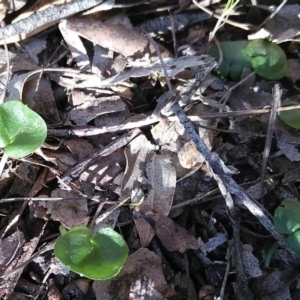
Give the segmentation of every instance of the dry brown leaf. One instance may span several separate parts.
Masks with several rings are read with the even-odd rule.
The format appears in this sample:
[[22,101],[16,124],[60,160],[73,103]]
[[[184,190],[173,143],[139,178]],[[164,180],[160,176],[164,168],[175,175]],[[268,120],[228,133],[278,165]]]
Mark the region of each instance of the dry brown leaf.
[[48,124],[57,124],[61,123],[54,96],[52,87],[49,81],[46,78],[43,77],[39,78],[34,78],[30,80],[25,83],[22,95],[22,99],[23,103],[28,105],[32,109],[40,115],[46,120]]
[[[141,58],[148,54],[152,56],[155,55],[155,49],[147,38],[133,29],[118,25],[105,24],[101,22],[87,19],[72,18],[67,20],[66,28],[91,41],[105,48],[112,50],[125,56],[126,57]],[[161,53],[163,57],[171,56],[169,51],[160,45],[158,45]]]
[[74,60],[75,58],[77,65],[80,70],[85,71],[90,71],[91,68],[90,63],[89,57],[87,53],[87,51],[82,41],[78,35],[72,31],[68,30],[66,26],[66,20],[64,20],[60,22],[59,27],[61,33],[64,39],[64,40],[68,46]]
[[166,154],[159,155],[155,154],[147,165],[146,172],[152,188],[149,193],[146,200],[144,201],[142,205],[146,205],[153,210],[158,212],[163,215],[167,216],[171,209],[173,202],[173,197],[175,192],[176,184],[176,171],[174,167],[170,156]]
[[99,160],[90,166],[81,174],[79,178],[81,183],[84,182],[91,183],[95,185],[95,189],[102,190],[106,187],[112,182],[113,178],[123,170],[122,166],[125,164],[125,158],[123,149],[119,149],[115,151],[110,155],[105,157],[100,157]]
[[91,70],[92,70],[92,73],[96,74],[101,77],[108,77],[115,74],[112,74],[112,68],[114,52],[111,50],[102,47],[98,45],[94,45],[94,51]]
[[93,155],[96,151],[96,150],[87,140],[80,138],[79,138],[73,137],[75,138],[70,138],[66,140],[63,141],[63,143],[70,151],[72,153],[77,155],[80,162],[89,157]]
[[115,277],[111,279],[107,280],[102,280],[94,281],[93,285],[93,289],[96,296],[97,300],[116,300],[114,299],[123,300],[128,300],[131,286],[135,281],[145,276],[153,281],[155,290],[162,294],[167,293],[168,287],[165,278],[162,272],[162,267],[161,258],[154,253],[145,248],[141,248],[129,256],[125,264],[119,274]]
[[103,97],[99,97],[90,95],[85,97],[86,98],[84,103],[73,108],[68,112],[67,116],[77,124],[80,125],[86,125],[90,121],[94,119],[99,115],[120,111],[126,110],[126,106],[119,96]]
[[147,164],[151,158],[155,149],[154,145],[149,141],[147,139],[144,135],[140,135],[133,140],[133,141],[129,143],[127,148],[125,150],[125,154],[127,163],[123,182],[122,186],[122,190],[121,199],[123,200],[131,197],[131,194],[134,188],[134,185],[138,178],[144,175],[144,172]]
[[[34,70],[38,67],[37,66],[22,58],[20,55],[9,52],[8,52],[10,67],[10,72],[15,73],[21,71],[29,71]],[[1,77],[4,73],[5,76],[7,72],[7,65],[6,54],[4,49],[0,49],[0,71]]]
[[[69,200],[57,201],[42,201],[40,202],[43,206],[47,208],[47,213],[50,213],[53,220],[61,222],[68,229],[73,227],[80,226],[86,226],[89,220],[87,216],[88,211],[87,204],[87,199],[84,198],[80,199]],[[59,197],[66,198],[75,197],[73,198],[78,198],[78,194],[71,191],[61,190],[62,189],[57,189],[52,191],[51,196],[55,198]]]
[[178,251],[182,253],[189,249],[199,249],[199,244],[197,239],[186,230],[182,227],[169,218],[154,212],[149,209],[147,211],[145,207],[142,207],[140,212],[138,210],[137,214],[144,218],[152,227],[160,240],[164,246],[168,251]]
[[4,239],[0,242],[0,275],[2,275],[6,273],[7,272],[11,271],[16,264],[19,256],[22,252],[23,246],[25,242],[25,240],[24,236],[22,232],[17,230],[12,234]]
[[148,247],[148,246],[155,235],[155,232],[153,228],[143,217],[139,212],[135,211],[133,213],[133,219],[139,235],[140,242],[140,246],[145,248]]
[[184,143],[182,147],[179,149],[178,154],[178,158],[180,163],[182,167],[189,169],[190,169],[203,162],[204,160],[203,156],[201,155],[197,149],[197,148],[193,141],[189,141],[185,143]]
[[61,174],[65,173],[65,172],[78,163],[78,156],[71,153],[65,152],[59,150],[43,149],[43,154],[44,152],[45,157],[48,157],[48,160],[54,163],[57,167],[58,172]]
[[269,20],[264,27],[271,33],[272,40],[276,43],[280,43],[290,41],[295,41],[299,42],[300,40],[299,36],[300,30],[300,4],[294,4],[292,5],[286,5],[281,8],[274,17]]

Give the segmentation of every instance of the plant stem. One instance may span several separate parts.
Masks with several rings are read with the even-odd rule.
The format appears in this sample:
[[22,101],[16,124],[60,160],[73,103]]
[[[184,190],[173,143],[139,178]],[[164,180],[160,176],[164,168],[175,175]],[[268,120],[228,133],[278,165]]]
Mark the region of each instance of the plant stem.
[[265,261],[264,263],[265,267],[269,267],[270,262],[272,257],[276,251],[279,247],[279,244],[276,242],[271,245],[273,246],[271,246],[266,254]]
[[0,162],[0,179],[2,174],[3,171],[8,158],[7,154],[4,152]]

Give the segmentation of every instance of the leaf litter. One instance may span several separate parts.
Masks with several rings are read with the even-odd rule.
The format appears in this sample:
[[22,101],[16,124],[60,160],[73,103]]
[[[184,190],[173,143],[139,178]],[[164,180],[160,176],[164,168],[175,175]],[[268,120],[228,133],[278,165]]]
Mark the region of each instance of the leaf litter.
[[[44,118],[48,126],[48,137],[40,152],[20,160],[9,160],[0,179],[1,227],[0,298],[15,299],[19,297],[42,299],[66,299],[75,293],[78,299],[174,299],[180,297],[192,299],[297,299],[299,295],[299,259],[287,246],[272,224],[271,215],[284,199],[299,199],[298,163],[300,159],[298,132],[276,119],[272,131],[268,132],[270,108],[278,91],[282,101],[299,94],[298,52],[299,46],[299,4],[283,3],[273,15],[266,8],[270,1],[259,1],[260,6],[235,11],[247,15],[247,22],[257,26],[262,24],[261,30],[247,32],[236,26],[244,25],[245,16],[230,15],[225,25],[216,31],[218,40],[233,40],[236,34],[244,39],[267,38],[281,45],[288,57],[288,74],[279,84],[253,76],[238,84],[229,80],[221,81],[210,72],[217,64],[207,54],[209,33],[217,22],[211,15],[212,9],[222,10],[221,3],[212,5],[203,1],[180,1],[176,4],[170,1],[140,1],[128,6],[100,0],[81,2],[46,2],[30,9],[36,14],[19,12],[18,18],[10,25],[12,7],[4,5],[0,15],[5,22],[0,30],[1,43],[8,43],[9,70],[5,51],[1,49],[1,82],[9,82],[0,86],[5,101],[20,99]],[[73,273],[68,273],[52,256],[53,242],[58,235],[59,223],[68,228],[88,223],[95,231],[108,225],[119,231],[127,241],[131,254],[119,275],[110,280],[92,282]],[[267,252],[275,240],[282,246],[273,257],[269,268],[262,267]],[[271,139],[268,150],[264,149],[267,134]],[[253,9],[260,10],[261,15],[253,14]],[[72,15],[85,10],[84,16]],[[21,32],[28,35],[20,40]],[[273,25],[284,21],[284,26]]]

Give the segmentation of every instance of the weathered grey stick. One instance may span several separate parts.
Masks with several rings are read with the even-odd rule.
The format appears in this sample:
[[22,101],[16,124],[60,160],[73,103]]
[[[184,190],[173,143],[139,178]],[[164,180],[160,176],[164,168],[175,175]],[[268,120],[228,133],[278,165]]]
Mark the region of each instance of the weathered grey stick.
[[24,19],[17,22],[13,24],[0,28],[0,41],[20,35],[29,33],[44,25],[53,23],[82,11],[103,3],[104,5],[103,10],[107,8],[105,2],[109,2],[110,8],[114,6],[111,6],[112,1],[98,0],[74,0],[73,2],[65,4],[59,5],[54,5],[42,11],[37,12]]
[[[278,242],[280,246],[287,250],[290,256],[291,260],[300,265],[300,259],[288,246],[285,240],[276,230],[272,222],[269,218],[264,208],[260,205],[245,192],[231,177],[234,171],[226,167],[224,163],[216,153],[210,151],[207,147],[203,141],[196,132],[194,127],[178,104],[176,102],[172,107],[173,112],[177,115],[180,121],[195,144],[198,150],[204,157],[207,163],[210,167],[214,174],[221,179],[229,193],[235,195],[260,222],[270,233]],[[220,189],[222,193],[222,191],[219,184]]]
[[221,193],[225,200],[227,208],[228,208],[230,217],[232,219],[233,231],[233,240],[234,258],[236,267],[238,271],[237,281],[238,285],[237,291],[239,299],[253,300],[253,295],[249,288],[247,284],[247,279],[243,264],[242,254],[242,250],[240,242],[240,220],[236,212],[233,199],[230,191],[220,175],[225,174],[230,177],[230,175],[237,173],[237,171],[228,169],[220,158],[216,154],[211,152],[197,133],[193,125],[187,117],[184,112],[181,108],[177,102],[172,105],[172,110],[177,116],[192,140],[195,143],[198,150],[204,157],[210,170],[213,177],[217,183]]
[[93,163],[101,157],[107,156],[109,155],[118,149],[126,145],[133,139],[141,133],[141,129],[135,129],[118,138],[108,145],[102,149],[93,154],[92,156],[74,167],[65,174],[61,179],[64,184],[68,184],[73,180],[79,177],[81,173]]

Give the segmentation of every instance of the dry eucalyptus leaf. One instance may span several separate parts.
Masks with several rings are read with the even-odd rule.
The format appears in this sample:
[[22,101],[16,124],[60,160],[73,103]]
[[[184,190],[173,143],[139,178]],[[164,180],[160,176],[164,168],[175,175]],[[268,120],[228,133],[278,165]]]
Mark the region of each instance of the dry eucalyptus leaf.
[[[83,198],[79,199],[56,201],[41,201],[41,204],[47,208],[47,213],[50,213],[53,220],[61,222],[68,229],[73,227],[80,226],[86,226],[89,220],[87,216],[88,211],[87,204],[87,199]],[[75,197],[73,198],[78,198],[78,194],[71,191],[61,190],[62,189],[57,189],[52,191],[51,196],[55,198],[59,197],[66,198]]]
[[141,213],[135,210],[133,213],[133,217],[135,225],[137,229],[138,235],[139,233],[140,245],[142,247],[147,248],[149,244],[155,235],[155,232],[152,226],[146,221]]
[[89,57],[87,53],[87,51],[82,41],[78,35],[72,31],[67,29],[66,22],[67,24],[67,20],[64,20],[60,22],[59,27],[61,33],[64,39],[64,40],[68,46],[74,60],[75,58],[77,65],[80,70],[85,71],[90,71],[91,68],[90,63]]
[[161,146],[163,150],[168,150],[172,152],[176,153],[180,150],[181,145],[180,141],[183,140],[184,127],[180,123],[179,121],[176,121],[172,123],[164,122],[160,122],[154,126],[151,130],[151,133],[156,144]]
[[184,143],[182,147],[179,149],[178,154],[178,158],[180,163],[183,168],[190,169],[203,162],[204,160],[203,156],[198,151],[196,146],[193,141],[189,141],[185,143]]
[[98,45],[94,45],[94,49],[92,65],[92,73],[96,74],[101,77],[107,77],[110,75],[114,75],[116,74],[111,74],[112,70],[112,68],[114,53],[113,51],[102,47]]
[[147,165],[146,171],[149,180],[152,187],[147,198],[142,205],[145,204],[153,210],[158,212],[163,215],[167,216],[171,209],[173,202],[173,197],[175,192],[176,184],[176,171],[174,167],[170,156],[166,154],[159,155],[155,154]]
[[69,119],[73,121],[79,125],[86,125],[90,121],[94,119],[99,115],[120,111],[124,111],[126,108],[126,106],[119,96],[103,97],[88,96],[84,103],[73,108],[69,111],[67,115]]
[[47,47],[47,39],[49,32],[45,31],[40,34],[30,37],[29,37],[24,40],[19,42],[19,47],[14,49],[14,53],[18,53],[25,61],[31,61],[38,66],[41,58],[40,55]]
[[22,253],[25,240],[23,233],[20,231],[15,231],[14,233],[4,239],[0,242],[0,275],[2,275],[12,270],[16,264],[19,256]]
[[161,258],[154,253],[145,248],[141,248],[129,256],[126,262],[120,272],[117,276],[111,279],[107,280],[102,280],[94,281],[93,286],[93,290],[96,296],[96,300],[113,300],[117,299],[122,300],[128,300],[131,286],[136,280],[138,280],[144,276],[148,278],[154,282],[154,289],[163,295],[168,289],[167,283],[164,276],[162,272],[162,265]]
[[54,163],[57,167],[59,173],[62,174],[78,163],[78,158],[76,154],[64,152],[59,150],[43,149],[45,160],[48,160]]
[[104,157],[100,157],[98,161],[97,161],[91,165],[81,174],[79,178],[81,183],[85,182],[95,184],[95,189],[102,190],[106,187],[112,182],[113,178],[123,170],[122,166],[125,164],[125,158],[123,149],[118,149],[109,155]]
[[[121,128],[125,124],[129,124],[129,118],[130,114],[127,109],[124,111],[120,111],[102,115],[96,117],[94,121],[94,125],[99,128],[105,128],[107,132],[113,131],[114,132],[118,131],[118,127]],[[130,128],[138,128],[138,126],[133,126]],[[108,128],[113,128],[113,130],[108,130]]]
[[138,178],[144,175],[144,171],[146,167],[147,163],[151,158],[155,149],[155,147],[145,136],[141,134],[128,144],[127,148],[125,150],[126,162],[126,168],[123,182],[122,187],[121,199],[125,199],[131,197],[132,190],[134,189],[134,185]]
[[275,16],[266,22],[265,28],[270,32],[272,37],[272,41],[276,43],[280,43],[290,41],[300,41],[299,37],[300,29],[300,4],[294,4],[292,5],[285,5],[277,12]]
[[157,236],[168,251],[178,251],[182,253],[189,249],[199,249],[199,244],[197,239],[186,230],[182,227],[169,218],[165,216],[161,215],[143,207],[140,212],[139,212],[142,216],[153,228]]
[[29,80],[25,83],[23,91],[22,98],[23,103],[28,105],[32,109],[46,120],[48,124],[58,124],[61,122],[59,114],[57,108],[55,99],[53,94],[53,90],[49,80],[44,77],[39,78],[34,78]]
[[9,82],[7,88],[7,93],[6,100],[9,100],[22,99],[23,91],[25,83],[30,79],[30,77],[37,73],[36,71],[32,71],[24,74],[18,75],[15,74]]
[[[95,20],[72,18],[67,20],[66,28],[91,41],[105,48],[112,50],[125,56],[125,57],[142,58],[147,54],[150,55],[155,55],[155,49],[148,39],[140,33],[131,28],[127,28],[123,26],[104,23]],[[170,55],[169,51],[162,46],[158,45],[161,53],[163,57],[171,56]]]
[[[13,53],[9,51],[8,53],[10,66],[10,71],[11,73],[15,73],[21,71],[29,71],[34,70],[38,67],[37,66],[24,59],[19,55]],[[4,49],[0,49],[0,71],[1,77],[4,73],[5,76],[7,72],[7,65],[6,54]]]
[[86,140],[81,138],[74,137],[63,141],[63,143],[70,151],[72,153],[77,155],[80,162],[89,157],[93,155],[96,151],[96,150],[92,145],[91,143]]

